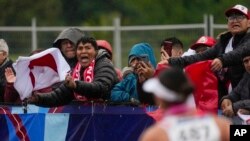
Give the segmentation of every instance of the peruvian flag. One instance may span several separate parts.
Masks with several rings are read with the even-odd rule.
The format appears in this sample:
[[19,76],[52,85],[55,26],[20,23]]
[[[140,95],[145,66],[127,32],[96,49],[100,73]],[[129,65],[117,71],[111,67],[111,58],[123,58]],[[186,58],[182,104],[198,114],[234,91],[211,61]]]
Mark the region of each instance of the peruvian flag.
[[65,78],[66,74],[70,71],[70,67],[62,55],[59,49],[57,48],[51,48],[46,50],[28,57],[19,57],[15,63],[14,62],[13,66],[16,72],[16,80],[14,84],[15,89],[17,90],[20,96],[21,100],[31,96],[32,92],[32,91],[39,90],[45,88],[46,88],[57,82],[63,81]]
[[211,112],[217,114],[218,108],[218,82],[217,78],[214,73],[214,72],[211,71],[211,60],[207,61],[204,61],[200,62],[190,65],[185,68],[185,72],[195,86],[194,97],[197,109],[202,111]]

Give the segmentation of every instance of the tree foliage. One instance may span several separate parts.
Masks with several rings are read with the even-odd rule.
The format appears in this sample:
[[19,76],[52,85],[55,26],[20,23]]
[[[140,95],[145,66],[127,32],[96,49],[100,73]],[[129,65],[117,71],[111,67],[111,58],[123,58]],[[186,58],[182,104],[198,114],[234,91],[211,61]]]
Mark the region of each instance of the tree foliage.
[[3,26],[20,26],[29,25],[31,24],[31,20],[34,16],[37,20],[39,25],[60,25],[61,21],[59,20],[62,13],[61,8],[61,3],[58,2],[58,0],[50,0],[46,1],[40,0],[35,1],[31,0],[27,0],[23,1],[19,0],[1,0],[0,3],[0,25]]
[[112,18],[119,16],[122,20],[122,25],[148,25],[152,24],[156,25],[167,24],[172,24],[193,23],[202,22],[203,16],[205,14],[213,14],[217,22],[223,23],[225,22],[224,13],[225,9],[239,3],[244,5],[250,8],[250,1],[242,0],[212,0],[208,1],[202,0],[134,0],[73,0],[70,1],[66,0],[27,0],[23,1],[17,0],[0,0],[0,26],[21,26],[30,25],[31,20],[34,16],[37,20],[38,25],[43,26],[69,26],[92,25],[96,26],[101,25],[112,25]]

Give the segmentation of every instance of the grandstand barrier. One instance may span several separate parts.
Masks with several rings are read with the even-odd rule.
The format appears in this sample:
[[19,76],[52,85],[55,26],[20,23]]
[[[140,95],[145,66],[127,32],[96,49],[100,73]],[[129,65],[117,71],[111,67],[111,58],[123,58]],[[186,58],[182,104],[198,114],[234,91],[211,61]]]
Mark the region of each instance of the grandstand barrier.
[[147,112],[154,111],[157,107],[139,107],[119,105],[120,106],[113,106],[102,104],[93,104],[88,105],[68,105],[60,107],[51,108],[47,108],[30,105],[27,106],[27,113],[24,113],[23,106],[0,106],[0,134],[1,140],[7,141],[9,140],[14,141],[18,140],[41,141],[62,141],[66,140],[97,141],[106,141],[104,140],[113,141],[126,141],[137,141],[141,133],[148,127],[154,123],[154,121],[151,117],[147,115]]

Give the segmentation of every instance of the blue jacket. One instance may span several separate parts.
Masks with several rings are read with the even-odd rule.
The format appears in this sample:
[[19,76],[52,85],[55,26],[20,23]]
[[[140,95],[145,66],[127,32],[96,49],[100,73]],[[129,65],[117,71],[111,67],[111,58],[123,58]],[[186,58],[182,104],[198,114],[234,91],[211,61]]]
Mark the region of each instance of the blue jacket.
[[138,99],[136,83],[137,83],[137,75],[133,73],[128,74],[121,82],[120,82],[115,85],[111,92],[111,101],[120,102],[125,102],[130,101],[131,97],[132,98]]
[[[133,98],[137,100],[139,100],[139,98],[137,90],[137,82],[138,76],[132,72],[131,73],[125,76],[121,82],[117,83],[114,87],[111,92],[111,101],[120,102],[127,102],[131,100],[131,98]],[[147,43],[138,43],[133,46],[130,51],[128,61],[128,63],[132,56],[138,56],[143,54],[147,54],[150,62],[155,69],[156,65],[156,60],[151,46]]]

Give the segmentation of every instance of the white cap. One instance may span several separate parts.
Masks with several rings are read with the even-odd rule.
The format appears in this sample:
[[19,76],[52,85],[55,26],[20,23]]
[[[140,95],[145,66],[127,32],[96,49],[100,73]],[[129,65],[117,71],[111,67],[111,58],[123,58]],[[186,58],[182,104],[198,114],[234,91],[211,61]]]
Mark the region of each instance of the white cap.
[[250,18],[250,14],[247,7],[246,7],[242,5],[238,4],[233,7],[227,10],[226,10],[225,14],[227,17],[233,12],[238,12],[243,14],[249,19]]
[[170,102],[174,102],[181,101],[182,99],[177,93],[173,91],[162,85],[158,78],[152,78],[148,80],[144,83],[143,88],[143,90],[147,92],[152,93],[158,97]]

